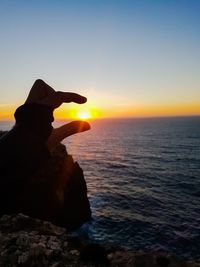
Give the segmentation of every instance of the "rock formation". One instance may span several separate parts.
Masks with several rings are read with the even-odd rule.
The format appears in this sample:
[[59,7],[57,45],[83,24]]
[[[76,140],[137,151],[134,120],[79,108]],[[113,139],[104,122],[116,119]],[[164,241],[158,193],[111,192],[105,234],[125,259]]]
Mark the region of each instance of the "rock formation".
[[5,215],[0,218],[0,266],[5,267],[13,267],[17,266],[22,267],[77,267],[95,266],[126,267],[199,267],[200,263],[188,262],[184,262],[173,256],[163,254],[128,251],[107,245],[88,244],[85,240],[80,240],[77,236],[67,233],[65,229],[54,225],[48,222],[31,218],[22,214],[17,214],[15,215]]
[[[72,156],[68,154],[64,145],[59,144],[53,152],[50,160],[35,173],[30,175],[29,179],[24,182],[23,186],[23,190],[20,191],[20,195],[16,195],[16,199],[13,198],[11,205],[13,205],[13,210],[17,213],[23,213],[32,217],[52,222],[57,225],[65,227],[69,230],[77,228],[90,219],[91,215],[90,205],[87,196],[87,188],[82,169],[77,162],[74,162]],[[10,189],[15,190],[11,184]],[[12,161],[9,166],[12,168]],[[0,136],[4,133],[0,132]],[[5,189],[9,190],[9,188]]]
[[[123,267],[200,267],[200,263],[188,262],[181,261],[177,257],[165,254],[160,254],[151,252],[147,253],[141,252],[128,251],[109,245],[105,245],[91,244],[71,234],[67,230],[75,229],[91,218],[91,212],[89,202],[87,196],[87,189],[82,170],[79,166],[66,151],[65,146],[59,145],[55,150],[51,159],[46,166],[30,177],[30,182],[25,185],[25,190],[21,197],[23,205],[18,207],[18,212],[26,211],[26,215],[20,214],[15,214],[3,215],[0,219],[0,267],[17,267],[69,267],[100,266]],[[0,136],[4,133],[0,132]]]

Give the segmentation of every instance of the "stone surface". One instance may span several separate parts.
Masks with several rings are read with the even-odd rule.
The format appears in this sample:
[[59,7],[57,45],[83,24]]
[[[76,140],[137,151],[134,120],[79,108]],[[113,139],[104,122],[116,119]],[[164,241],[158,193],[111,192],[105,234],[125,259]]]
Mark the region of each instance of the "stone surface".
[[200,264],[192,262],[185,262],[180,260],[174,256],[163,254],[128,251],[118,248],[112,247],[108,245],[104,245],[90,244],[69,233],[67,233],[65,229],[54,225],[49,222],[31,218],[22,214],[17,214],[13,215],[5,215],[0,218],[0,267],[13,267],[17,266],[24,267],[63,267],[67,266],[76,267],[96,266],[127,267],[199,267]]

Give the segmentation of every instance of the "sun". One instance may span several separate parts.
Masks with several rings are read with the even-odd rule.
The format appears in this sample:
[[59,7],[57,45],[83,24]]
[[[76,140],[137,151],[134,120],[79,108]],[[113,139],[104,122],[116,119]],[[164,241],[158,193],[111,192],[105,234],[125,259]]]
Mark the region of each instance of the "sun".
[[82,111],[78,111],[77,115],[77,119],[78,118],[82,120],[88,119],[92,118],[92,115],[90,111],[84,110]]
[[69,119],[78,120],[94,120],[99,118],[100,116],[100,111],[94,105],[86,103],[84,106],[79,105],[72,103],[68,105],[67,109],[60,110],[60,113],[56,113],[57,117],[59,117],[62,119],[71,118]]

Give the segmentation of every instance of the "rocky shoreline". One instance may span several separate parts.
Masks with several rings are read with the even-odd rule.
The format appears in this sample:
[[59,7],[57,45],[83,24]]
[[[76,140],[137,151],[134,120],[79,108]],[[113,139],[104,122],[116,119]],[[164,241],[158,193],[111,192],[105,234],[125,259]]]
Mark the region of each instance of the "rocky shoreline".
[[[57,188],[56,193],[63,202],[63,209],[69,218],[74,219],[66,222],[62,220],[57,223],[55,215],[51,216],[48,222],[41,215],[40,220],[31,217],[39,217],[31,215],[33,210],[28,209],[30,216],[24,215],[20,211],[15,214],[9,215],[3,215],[0,219],[0,267],[62,267],[69,266],[73,267],[100,266],[123,267],[200,267],[200,262],[189,262],[183,261],[172,255],[165,253],[129,251],[109,244],[101,245],[91,243],[74,235],[65,229],[73,229],[87,221],[91,214],[89,203],[87,199],[87,190],[82,171],[80,167],[74,162],[72,157],[68,155],[65,146],[59,145],[52,155],[52,159],[46,167],[34,177],[33,184],[38,190],[41,186],[43,180],[52,182],[52,189]],[[54,206],[56,211],[58,206],[55,206],[55,199],[50,197],[47,202],[47,206],[51,207]],[[63,181],[72,181],[72,184],[68,183],[66,189],[68,190],[63,192]],[[69,171],[69,165],[73,167],[73,175]],[[38,208],[43,200],[42,196],[38,201]],[[32,185],[24,198],[30,195]],[[54,224],[49,222],[50,221],[57,224],[66,227],[59,227]],[[0,132],[0,136],[6,132]],[[41,183],[35,183],[34,181],[38,181]]]
[[17,266],[24,267],[62,267],[69,266],[73,267],[96,266],[127,267],[195,267],[200,266],[200,262],[185,262],[172,255],[153,253],[146,253],[142,252],[128,251],[108,245],[103,245],[91,244],[70,233],[67,233],[65,228],[58,227],[49,222],[32,218],[22,214],[17,214],[15,215],[5,215],[1,217],[0,222],[0,266],[6,266],[13,267]]

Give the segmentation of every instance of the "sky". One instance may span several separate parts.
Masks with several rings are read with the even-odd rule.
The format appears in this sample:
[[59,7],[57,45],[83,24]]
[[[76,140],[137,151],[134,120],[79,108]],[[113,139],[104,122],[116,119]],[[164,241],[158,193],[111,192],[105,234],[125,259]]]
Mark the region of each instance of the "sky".
[[[0,120],[12,119],[14,110],[25,101],[27,95],[34,81],[39,78],[44,80],[56,90],[80,93],[88,98],[88,104],[80,107],[90,110],[95,117],[137,117],[195,115],[200,115],[200,1],[188,0],[140,0],[136,1],[120,0],[34,0],[0,0]],[[64,104],[56,113],[57,118],[73,117],[79,107],[75,105]]]

